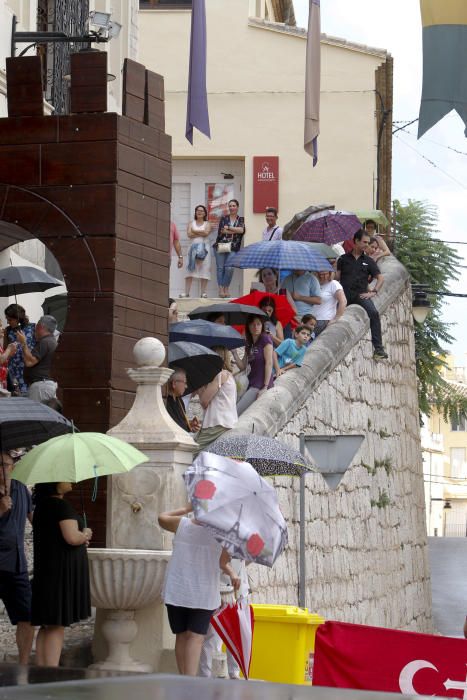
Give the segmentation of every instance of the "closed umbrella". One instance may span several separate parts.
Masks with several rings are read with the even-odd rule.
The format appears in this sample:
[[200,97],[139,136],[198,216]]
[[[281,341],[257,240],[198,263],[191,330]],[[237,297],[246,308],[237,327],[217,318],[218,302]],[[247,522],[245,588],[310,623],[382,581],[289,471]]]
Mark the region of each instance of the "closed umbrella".
[[343,211],[326,210],[312,214],[307,218],[293,235],[294,241],[321,242],[330,245],[351,239],[357,231],[361,229],[361,224],[358,218],[355,214]]
[[228,258],[227,265],[245,269],[254,269],[271,268],[281,270],[297,270],[316,271],[327,270],[332,271],[332,266],[323,256],[304,243],[293,241],[276,240],[278,241],[261,241],[247,246]]
[[5,296],[44,291],[53,287],[62,285],[63,282],[53,277],[42,270],[37,268],[26,266],[13,266],[0,269],[0,296]]
[[182,321],[170,325],[169,332],[169,341],[172,342],[182,341],[193,342],[209,348],[217,346],[222,346],[231,349],[239,348],[245,345],[245,340],[238,331],[229,326],[222,325],[200,319],[198,320]]
[[196,519],[203,526],[207,527],[212,534],[233,557],[271,567],[284,549],[288,541],[286,524],[278,505],[277,494],[273,486],[261,477],[249,463],[239,462],[203,451],[184,474],[185,481]]
[[240,668],[245,679],[248,679],[251,661],[253,635],[254,631],[254,614],[253,607],[247,603],[243,598],[234,604],[227,604],[211,617],[211,624],[234,658]]
[[187,380],[187,388],[185,393],[191,393],[210,382],[223,369],[223,360],[218,354],[206,347],[196,343],[179,341],[168,344],[168,365],[173,369],[177,367],[181,368],[186,372]]
[[317,471],[311,464],[307,462],[300,452],[276,439],[249,433],[251,434],[228,435],[220,437],[208,447],[206,451],[234,459],[239,459],[251,464],[258,473],[263,476],[281,475],[300,476],[308,472]]
[[189,318],[193,320],[200,319],[208,320],[211,315],[216,314],[224,316],[225,324],[230,325],[244,325],[248,316],[253,314],[263,316],[268,316],[254,305],[248,305],[248,302],[242,302],[238,303],[239,299],[228,302],[218,303],[206,306],[201,306],[196,308],[188,314]]

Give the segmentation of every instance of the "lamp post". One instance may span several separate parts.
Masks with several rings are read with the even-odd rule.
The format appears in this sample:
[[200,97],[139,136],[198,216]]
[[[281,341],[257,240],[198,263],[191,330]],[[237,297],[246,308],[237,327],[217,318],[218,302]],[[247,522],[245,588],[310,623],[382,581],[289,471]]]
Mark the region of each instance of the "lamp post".
[[420,324],[424,322],[431,309],[431,305],[428,296],[429,285],[419,284],[412,284],[412,311],[415,321]]
[[[365,435],[308,435],[300,433],[300,452],[305,457],[311,457],[317,468],[322,475],[330,490],[334,491],[338,488],[339,484],[363,441]],[[300,476],[300,505],[299,509],[300,525],[299,552],[299,607],[306,607],[306,569],[305,546],[305,473]]]
[[70,36],[63,32],[50,32],[42,31],[38,32],[24,31],[17,31],[17,18],[15,14],[12,19],[11,46],[11,55],[13,58],[16,54],[16,48],[18,43],[25,43],[29,45],[18,55],[22,56],[30,48],[38,44],[59,43],[105,43],[118,36],[122,27],[119,23],[111,20],[111,14],[103,12],[91,12],[89,16],[89,23],[99,28],[79,36]]

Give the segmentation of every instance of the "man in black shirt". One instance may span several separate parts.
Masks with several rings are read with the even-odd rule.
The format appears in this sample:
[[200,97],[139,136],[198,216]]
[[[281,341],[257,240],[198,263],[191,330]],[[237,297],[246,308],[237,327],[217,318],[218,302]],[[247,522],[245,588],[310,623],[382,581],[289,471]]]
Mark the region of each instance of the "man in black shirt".
[[17,338],[22,347],[25,367],[24,378],[29,387],[28,392],[28,398],[45,403],[56,398],[57,383],[50,376],[52,361],[57,345],[57,341],[54,334],[57,326],[56,319],[50,315],[45,315],[40,318],[36,325],[35,332],[36,343],[31,351],[27,345],[26,338],[22,332],[17,331]]
[[[369,316],[372,342],[374,347],[374,359],[387,359],[388,356],[384,349],[382,342],[381,324],[379,314],[372,300],[381,288],[384,282],[384,278],[374,260],[365,254],[371,238],[365,231],[361,230],[354,235],[354,247],[352,251],[341,256],[338,260],[336,278],[342,284],[348,304],[357,304],[363,307]],[[376,285],[372,290],[368,291],[369,276],[376,280]]]

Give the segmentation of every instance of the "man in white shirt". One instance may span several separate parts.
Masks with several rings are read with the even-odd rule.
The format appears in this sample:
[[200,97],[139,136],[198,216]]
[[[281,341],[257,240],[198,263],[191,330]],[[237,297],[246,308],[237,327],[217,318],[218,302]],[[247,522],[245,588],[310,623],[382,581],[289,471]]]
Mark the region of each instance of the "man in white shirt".
[[276,208],[272,207],[267,207],[265,217],[267,223],[267,227],[263,230],[262,237],[263,241],[267,241],[282,240],[282,235],[283,229],[279,226],[277,224],[278,213]]

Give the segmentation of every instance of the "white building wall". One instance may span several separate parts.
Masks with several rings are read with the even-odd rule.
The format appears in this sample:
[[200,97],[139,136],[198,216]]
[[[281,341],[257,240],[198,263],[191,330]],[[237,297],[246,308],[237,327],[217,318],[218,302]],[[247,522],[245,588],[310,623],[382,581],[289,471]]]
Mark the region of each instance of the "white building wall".
[[303,151],[304,82],[306,39],[302,33],[278,31],[278,26],[247,19],[251,4],[246,0],[207,0],[208,62],[208,93],[212,140],[196,132],[193,148],[185,138],[186,99],[191,12],[184,10],[145,10],[140,12],[140,61],[165,77],[167,130],[173,137],[174,158],[245,158],[244,210],[247,220],[247,242],[258,240],[264,224],[263,214],[252,214],[252,156],[278,155],[280,159],[280,221],[285,222],[296,212],[313,203],[325,202],[344,208],[372,207],[374,203],[374,180],[376,171],[375,70],[386,58],[384,51],[366,49],[322,38],[322,85],[320,155],[318,166],[313,169],[311,159]]

